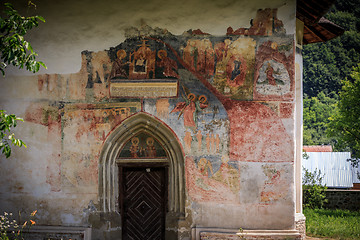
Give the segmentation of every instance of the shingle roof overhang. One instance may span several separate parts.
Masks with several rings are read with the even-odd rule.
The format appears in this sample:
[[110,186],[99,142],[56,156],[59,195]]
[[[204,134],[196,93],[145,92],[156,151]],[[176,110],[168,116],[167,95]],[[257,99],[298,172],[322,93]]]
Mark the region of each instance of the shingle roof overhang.
[[332,22],[323,17],[328,11],[333,4],[334,4],[335,0],[297,0],[297,8],[296,17],[304,23],[304,30],[303,43],[304,45],[312,43],[325,42],[343,34],[344,33],[344,29]]

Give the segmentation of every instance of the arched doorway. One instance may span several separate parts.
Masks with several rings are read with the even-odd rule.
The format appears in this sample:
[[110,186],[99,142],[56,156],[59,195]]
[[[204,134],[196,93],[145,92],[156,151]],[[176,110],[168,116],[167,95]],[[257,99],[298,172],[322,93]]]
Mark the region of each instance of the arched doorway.
[[[164,187],[159,189],[159,193],[163,201],[167,216],[175,216],[178,218],[184,216],[185,208],[185,192],[184,169],[184,162],[182,149],[175,135],[170,128],[163,123],[148,114],[142,112],[132,116],[121,123],[107,138],[103,146],[100,157],[99,168],[99,200],[102,212],[106,213],[119,212],[123,221],[126,221],[125,211],[127,206],[124,203],[124,194],[128,194],[126,187],[127,181],[131,179],[130,175],[135,174],[144,179],[151,177],[157,178]],[[142,142],[142,156],[134,157],[130,149],[136,139]],[[146,151],[146,147],[151,144],[151,140],[156,145],[155,150],[160,151],[155,157]],[[140,200],[137,211],[145,213],[148,206],[142,205]],[[173,225],[175,219],[166,218],[165,226]],[[122,222],[122,228],[126,227],[126,223]],[[150,144],[145,143],[151,137]]]

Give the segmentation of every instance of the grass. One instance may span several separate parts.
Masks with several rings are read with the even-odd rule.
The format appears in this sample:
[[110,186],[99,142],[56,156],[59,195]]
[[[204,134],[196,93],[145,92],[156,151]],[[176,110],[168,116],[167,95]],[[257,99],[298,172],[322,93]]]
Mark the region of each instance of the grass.
[[360,212],[358,211],[339,210],[319,209],[314,209],[304,208],[304,214],[306,217],[306,235],[314,237],[323,237],[339,239],[360,239]]

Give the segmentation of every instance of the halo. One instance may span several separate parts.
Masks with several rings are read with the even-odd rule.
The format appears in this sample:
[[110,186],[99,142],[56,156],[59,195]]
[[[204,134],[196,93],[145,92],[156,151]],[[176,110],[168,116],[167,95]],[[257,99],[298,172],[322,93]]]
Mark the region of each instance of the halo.
[[132,144],[134,145],[138,145],[139,143],[139,138],[137,137],[133,137],[131,140]]
[[167,57],[167,52],[164,50],[159,50],[157,56],[158,54],[158,56],[161,60],[163,57]]
[[207,97],[204,95],[200,95],[199,98],[199,102],[202,103],[206,103],[207,101]]
[[272,42],[271,44],[271,48],[275,50],[277,50],[278,46],[279,45],[275,42]]
[[190,93],[187,95],[187,99],[191,101],[195,101],[196,96],[194,95],[196,94]]
[[121,59],[125,58],[127,54],[126,55],[126,51],[122,49],[118,50],[116,54],[119,59]]
[[152,137],[148,137],[146,140],[147,145],[152,146],[153,146],[154,142],[154,139]]

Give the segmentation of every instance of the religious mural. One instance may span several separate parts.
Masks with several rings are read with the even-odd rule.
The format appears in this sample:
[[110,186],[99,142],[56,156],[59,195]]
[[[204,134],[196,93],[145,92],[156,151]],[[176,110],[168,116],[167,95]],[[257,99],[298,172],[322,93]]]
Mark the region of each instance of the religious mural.
[[292,52],[291,41],[284,42],[284,40],[280,40],[278,41],[269,41],[265,42],[259,46],[257,56],[256,72],[254,76],[254,99],[262,99],[266,100],[283,99],[285,100],[293,98],[294,78],[294,62],[290,59],[293,58]]
[[144,158],[164,158],[167,156],[165,151],[164,150],[154,137],[151,136],[145,133],[141,133],[137,135],[128,140],[124,145],[119,155],[119,158],[131,159]]
[[[54,75],[40,75],[38,81],[38,89],[45,96],[53,94],[70,97],[68,102],[56,103],[45,111],[39,106],[27,112],[25,120],[32,121],[48,126],[55,123],[57,131],[61,136],[63,149],[68,151],[61,157],[62,164],[51,167],[53,175],[66,178],[66,184],[78,185],[87,181],[96,182],[96,165],[93,160],[98,158],[101,146],[110,132],[129,117],[138,112],[145,112],[153,116],[173,131],[182,145],[185,161],[185,174],[187,190],[190,198],[197,202],[241,203],[241,195],[244,188],[242,180],[244,172],[243,163],[254,164],[293,163],[293,140],[291,134],[285,127],[282,120],[293,117],[294,79],[294,62],[293,37],[285,35],[282,22],[276,18],[276,9],[266,9],[258,12],[249,29],[241,28],[234,30],[229,27],[225,36],[213,36],[198,30],[186,32],[182,35],[176,36],[164,30],[155,35],[141,34],[141,28],[133,34],[127,34],[127,39],[115,47],[97,53],[86,51],[82,52],[83,66],[79,74],[61,77]],[[258,186],[259,192],[256,198],[258,203],[273,204],[289,195],[283,193],[288,171],[275,165],[263,165],[264,181]],[[118,157],[130,159],[151,158],[164,158],[166,154],[155,138],[145,133],[140,133],[127,141]],[[80,158],[79,170],[71,170],[78,152],[70,146],[75,140],[81,151],[91,142],[93,147],[86,158]],[[84,173],[86,167],[92,168],[91,174]],[[56,91],[52,85],[65,86]]]
[[186,93],[182,95],[184,102],[178,102],[175,107],[170,113],[180,112],[179,113],[178,118],[179,120],[182,115],[184,122],[184,126],[189,128],[195,130],[197,126],[198,116],[199,113],[204,109],[208,107],[207,97],[204,95],[196,96],[193,92],[192,94],[189,90],[187,91],[183,91]]

